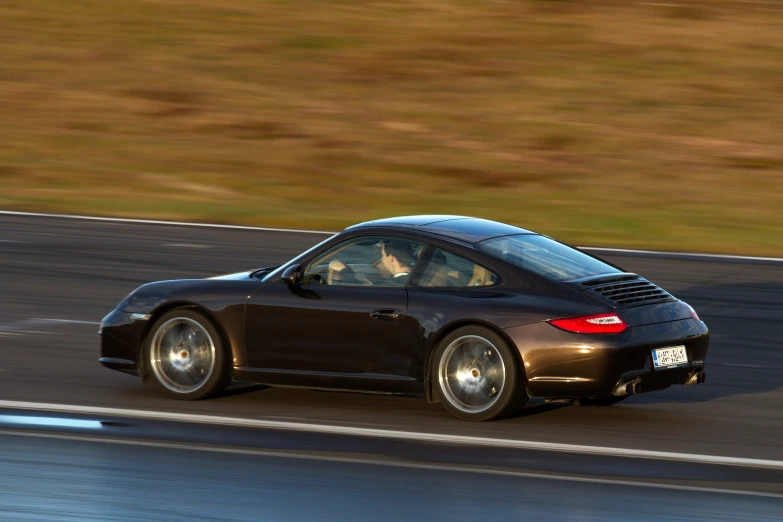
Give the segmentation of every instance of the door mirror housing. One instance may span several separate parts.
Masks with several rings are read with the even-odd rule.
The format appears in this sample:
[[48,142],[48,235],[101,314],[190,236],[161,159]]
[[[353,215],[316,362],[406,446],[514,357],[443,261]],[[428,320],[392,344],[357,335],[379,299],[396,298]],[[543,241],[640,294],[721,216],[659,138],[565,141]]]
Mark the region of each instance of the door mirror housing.
[[287,284],[295,286],[301,284],[301,265],[295,264],[290,266],[285,269],[281,276],[281,280]]

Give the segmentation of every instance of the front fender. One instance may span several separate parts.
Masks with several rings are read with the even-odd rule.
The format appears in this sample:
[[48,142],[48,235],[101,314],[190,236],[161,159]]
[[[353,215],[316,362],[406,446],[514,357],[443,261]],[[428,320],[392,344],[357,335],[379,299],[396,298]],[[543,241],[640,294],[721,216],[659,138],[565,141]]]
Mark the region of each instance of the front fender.
[[178,280],[174,281],[161,281],[144,284],[133,291],[121,301],[117,307],[121,312],[148,314],[153,313],[162,305],[168,302],[177,301],[189,301],[182,296],[190,295],[193,298],[194,291],[203,280]]
[[118,305],[117,310],[124,314],[140,314],[149,315],[151,321],[160,313],[178,306],[194,306],[210,316],[224,336],[232,353],[233,366],[245,365],[246,355],[244,321],[245,306],[248,296],[264,284],[257,279],[247,278],[229,279],[190,279],[154,282],[143,285],[132,292]]

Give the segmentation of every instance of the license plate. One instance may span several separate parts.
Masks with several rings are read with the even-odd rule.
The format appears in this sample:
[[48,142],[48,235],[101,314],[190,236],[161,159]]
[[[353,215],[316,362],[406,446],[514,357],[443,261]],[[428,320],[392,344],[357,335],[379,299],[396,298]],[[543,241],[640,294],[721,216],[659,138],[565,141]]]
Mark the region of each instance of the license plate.
[[688,360],[687,354],[685,346],[676,346],[666,348],[656,349],[652,351],[653,362],[654,368],[658,369],[663,368],[667,368],[687,364]]

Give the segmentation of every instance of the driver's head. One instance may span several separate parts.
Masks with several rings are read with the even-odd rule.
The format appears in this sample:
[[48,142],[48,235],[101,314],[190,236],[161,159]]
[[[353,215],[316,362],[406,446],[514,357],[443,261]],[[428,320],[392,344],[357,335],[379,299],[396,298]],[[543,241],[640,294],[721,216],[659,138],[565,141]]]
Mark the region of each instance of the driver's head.
[[411,244],[404,241],[389,240],[382,243],[382,261],[384,268],[393,274],[409,271],[414,261],[413,248]]

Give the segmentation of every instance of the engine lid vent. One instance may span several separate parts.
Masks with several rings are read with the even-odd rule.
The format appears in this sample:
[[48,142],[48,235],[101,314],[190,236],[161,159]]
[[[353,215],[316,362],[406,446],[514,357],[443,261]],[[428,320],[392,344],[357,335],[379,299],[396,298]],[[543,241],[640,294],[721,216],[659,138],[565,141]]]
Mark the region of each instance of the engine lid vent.
[[590,288],[589,290],[607,299],[618,306],[633,306],[671,301],[676,300],[673,296],[656,285],[642,278],[631,281],[624,280],[597,285]]

